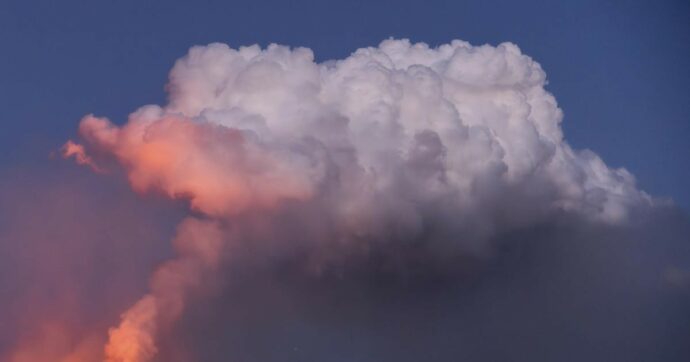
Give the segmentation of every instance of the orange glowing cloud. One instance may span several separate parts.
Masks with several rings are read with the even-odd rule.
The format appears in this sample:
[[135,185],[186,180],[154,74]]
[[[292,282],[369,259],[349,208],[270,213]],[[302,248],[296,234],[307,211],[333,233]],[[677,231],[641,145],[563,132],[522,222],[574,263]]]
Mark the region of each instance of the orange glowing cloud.
[[[139,192],[158,191],[172,198],[189,199],[192,209],[214,216],[233,214],[249,208],[272,208],[283,199],[304,199],[310,197],[312,185],[307,177],[288,168],[272,150],[246,141],[244,135],[238,130],[168,115],[154,120],[133,118],[127,125],[119,128],[102,118],[88,116],[81,122],[80,133],[88,146],[115,157],[125,169],[133,189]],[[93,160],[85,153],[85,146],[68,141],[64,148],[66,157],[74,156],[78,163],[97,168]]]
[[216,223],[188,218],[179,227],[178,234],[173,243],[178,251],[179,257],[163,264],[154,274],[151,281],[151,292],[143,297],[122,315],[122,320],[119,326],[109,330],[109,341],[105,348],[106,362],[128,362],[149,361],[157,352],[155,338],[160,326],[169,324],[179,317],[184,307],[187,290],[199,284],[205,273],[212,271],[218,264],[224,239],[223,234]]
[[[224,218],[249,210],[264,210],[273,208],[287,200],[303,200],[311,197],[313,186],[308,173],[295,172],[295,164],[281,158],[279,150],[254,142],[249,142],[241,131],[219,125],[196,121],[176,115],[157,114],[153,117],[135,113],[126,125],[119,127],[102,118],[87,116],[81,121],[80,134],[86,142],[82,145],[69,141],[64,147],[64,157],[74,157],[79,164],[87,165],[96,170],[100,169],[87,150],[92,150],[98,155],[115,160],[126,172],[131,187],[139,193],[158,192],[172,199],[184,199],[189,201],[191,209],[215,218]],[[103,351],[107,362],[130,362],[149,361],[157,352],[155,339],[162,324],[172,323],[182,313],[188,289],[199,285],[204,274],[214,269],[219,262],[225,236],[215,223],[191,218],[181,224],[173,244],[179,256],[161,265],[151,278],[151,291],[124,313],[118,327],[109,329],[109,341]]]
[[94,362],[103,360],[108,327],[117,321],[121,312],[140,296],[152,263],[159,260],[165,248],[155,242],[167,239],[172,220],[165,220],[169,203],[160,208],[134,195],[123,185],[79,172],[15,171],[3,172],[0,183],[0,255],[6,256],[0,265],[1,270],[4,293],[0,302],[0,341],[0,362]]

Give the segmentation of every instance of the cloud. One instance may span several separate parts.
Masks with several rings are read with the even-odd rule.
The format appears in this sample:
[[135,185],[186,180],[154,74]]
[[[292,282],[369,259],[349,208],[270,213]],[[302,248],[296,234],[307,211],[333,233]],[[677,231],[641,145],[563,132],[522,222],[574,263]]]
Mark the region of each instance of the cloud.
[[668,206],[636,188],[633,176],[624,169],[610,169],[594,152],[573,150],[564,140],[560,124],[563,116],[553,96],[545,90],[546,75],[538,64],[512,44],[474,46],[458,40],[433,49],[425,44],[390,39],[373,48],[360,49],[345,59],[316,64],[311,50],[274,45],[231,48],[223,44],[193,47],[170,71],[169,102],[166,106],[146,105],[135,111],[123,126],[89,114],[79,126],[80,144],[67,142],[65,155],[99,170],[109,165],[123,170],[135,192],[159,194],[188,202],[190,211],[173,242],[178,256],[160,266],[151,279],[150,291],[122,315],[122,322],[111,330],[105,351],[108,362],[138,362],[171,355],[156,342],[176,333],[175,326],[195,309],[190,303],[204,303],[198,298],[225,284],[243,270],[272,270],[281,264],[298,275],[325,278],[332,275],[357,283],[354,275],[385,276],[464,278],[480,271],[504,245],[519,244],[518,234],[554,225],[579,225],[582,229],[623,228],[649,211]]
[[117,322],[120,313],[146,290],[146,276],[153,265],[169,257],[171,253],[166,241],[171,235],[171,229],[180,219],[181,207],[160,200],[139,198],[116,178],[91,175],[73,167],[65,167],[48,160],[37,166],[2,170],[0,181],[0,307],[0,361],[17,362],[55,361],[60,362],[98,361],[106,341],[108,325]]
[[81,165],[85,165],[90,167],[96,172],[103,172],[103,170],[95,164],[91,157],[86,154],[83,146],[75,143],[71,141],[68,141],[61,150],[62,152],[62,156],[68,158],[74,158],[77,164]]

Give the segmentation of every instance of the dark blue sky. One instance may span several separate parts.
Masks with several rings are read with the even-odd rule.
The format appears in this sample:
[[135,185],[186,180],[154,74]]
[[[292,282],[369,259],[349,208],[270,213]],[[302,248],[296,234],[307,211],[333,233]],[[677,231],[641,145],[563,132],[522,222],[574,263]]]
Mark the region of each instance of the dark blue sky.
[[190,46],[220,41],[235,46],[257,43],[264,45],[272,42],[313,48],[319,60],[344,57],[358,47],[376,45],[387,37],[404,37],[434,45],[458,38],[476,44],[512,41],[543,65],[549,78],[549,90],[554,93],[565,113],[564,127],[567,140],[577,148],[589,148],[600,154],[609,165],[626,167],[637,176],[640,187],[655,195],[672,197],[686,210],[690,208],[690,168],[687,161],[690,157],[690,2],[684,1],[438,1],[275,1],[12,1],[0,5],[0,117],[3,126],[0,136],[0,170],[58,164],[46,156],[74,134],[80,117],[91,112],[122,122],[127,113],[144,104],[164,102],[163,88],[169,68]]

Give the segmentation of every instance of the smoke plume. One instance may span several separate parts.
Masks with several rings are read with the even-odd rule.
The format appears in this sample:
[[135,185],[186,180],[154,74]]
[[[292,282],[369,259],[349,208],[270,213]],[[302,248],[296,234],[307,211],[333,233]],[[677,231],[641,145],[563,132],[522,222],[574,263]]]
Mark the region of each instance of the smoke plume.
[[[528,276],[505,288],[485,286],[506,276],[492,269],[518,268],[498,255],[512,255],[528,244],[541,251],[562,244],[593,248],[593,240],[634,238],[630,226],[641,220],[654,220],[657,210],[670,207],[639,190],[630,172],[608,167],[594,152],[573,150],[564,139],[560,125],[563,115],[552,95],[545,90],[546,76],[540,65],[511,44],[474,46],[459,40],[435,48],[405,40],[386,40],[377,47],[360,49],[345,59],[317,63],[311,50],[274,45],[233,48],[221,43],[194,47],[171,69],[168,86],[169,102],[166,106],[146,105],[133,112],[121,126],[94,114],[84,117],[79,127],[80,143],[68,141],[62,153],[101,173],[124,172],[133,191],[184,201],[190,210],[172,239],[176,257],[161,264],[151,276],[148,292],[121,314],[120,323],[110,328],[103,352],[106,362],[227,360],[199,326],[202,320],[211,333],[253,335],[251,328],[268,323],[272,334],[281,329],[300,330],[286,316],[308,314],[331,335],[374,322],[362,332],[378,344],[375,332],[396,337],[382,344],[421,343],[432,356],[432,336],[395,331],[388,324],[395,320],[429,329],[436,321],[442,337],[466,335],[457,327],[444,326],[441,315],[421,316],[418,307],[450,311],[448,318],[479,328],[492,329],[493,317],[460,304],[488,305],[514,296],[516,306],[528,306],[532,297],[520,298],[521,291],[536,288]],[[270,349],[247,347],[246,354],[236,349],[237,360],[295,360]],[[379,354],[386,349],[368,348],[371,360],[425,360],[412,346],[409,354]],[[327,355],[315,349],[299,360],[357,360],[362,356]],[[498,308],[506,324],[522,322],[519,311]],[[325,307],[341,300],[351,315],[337,317]],[[568,279],[557,271],[543,281],[550,289]],[[586,260],[576,253],[559,255],[565,260]],[[377,312],[368,319],[360,312],[368,307]],[[482,333],[466,333],[470,341]],[[440,354],[428,360],[449,360]],[[425,298],[427,305],[410,301]],[[592,268],[606,267],[595,260]],[[298,347],[283,346],[298,354]],[[473,300],[456,295],[473,295]]]

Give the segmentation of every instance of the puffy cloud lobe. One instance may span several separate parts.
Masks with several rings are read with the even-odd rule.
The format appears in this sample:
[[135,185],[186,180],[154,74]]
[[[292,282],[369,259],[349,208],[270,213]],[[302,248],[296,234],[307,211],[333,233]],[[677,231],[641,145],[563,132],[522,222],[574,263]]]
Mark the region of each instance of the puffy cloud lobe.
[[141,192],[152,190],[159,191],[173,198],[189,198],[192,208],[216,216],[234,213],[251,205],[258,206],[268,206],[282,199],[299,199],[307,197],[310,191],[303,175],[291,173],[276,157],[273,150],[268,150],[257,144],[248,141],[241,131],[207,123],[194,123],[184,118],[160,114],[157,119],[137,118],[120,130],[106,120],[88,116],[83,121],[79,131],[96,147],[111,152],[114,157],[126,167],[132,187]]
[[[110,361],[149,361],[156,353],[155,339],[160,323],[170,323],[181,313],[188,287],[202,283],[203,275],[215,269],[234,229],[246,242],[304,243],[324,260],[339,259],[355,250],[400,249],[421,240],[434,258],[484,250],[491,236],[547,222],[556,214],[569,213],[597,222],[614,223],[624,222],[633,208],[655,202],[635,187],[634,178],[624,169],[611,169],[591,151],[574,151],[564,140],[560,125],[563,116],[552,95],[544,89],[546,76],[540,66],[512,44],[474,46],[458,40],[435,48],[402,40],[386,40],[376,48],[360,49],[345,59],[316,64],[311,50],[272,45],[265,49],[255,46],[233,49],[223,44],[194,47],[171,70],[168,106],[145,106],[132,113],[126,125],[118,126],[101,117],[86,116],[79,127],[84,146],[68,142],[63,153],[95,168],[94,158],[103,162],[110,157],[124,168],[134,191],[152,191],[189,201],[191,208],[208,220],[190,219],[181,226],[176,243],[180,257],[162,266],[151,281],[152,291],[124,314],[121,326],[112,330],[106,353]],[[276,220],[288,214],[299,235]],[[252,215],[260,215],[261,222],[242,224]],[[230,221],[232,227],[215,224]]]

